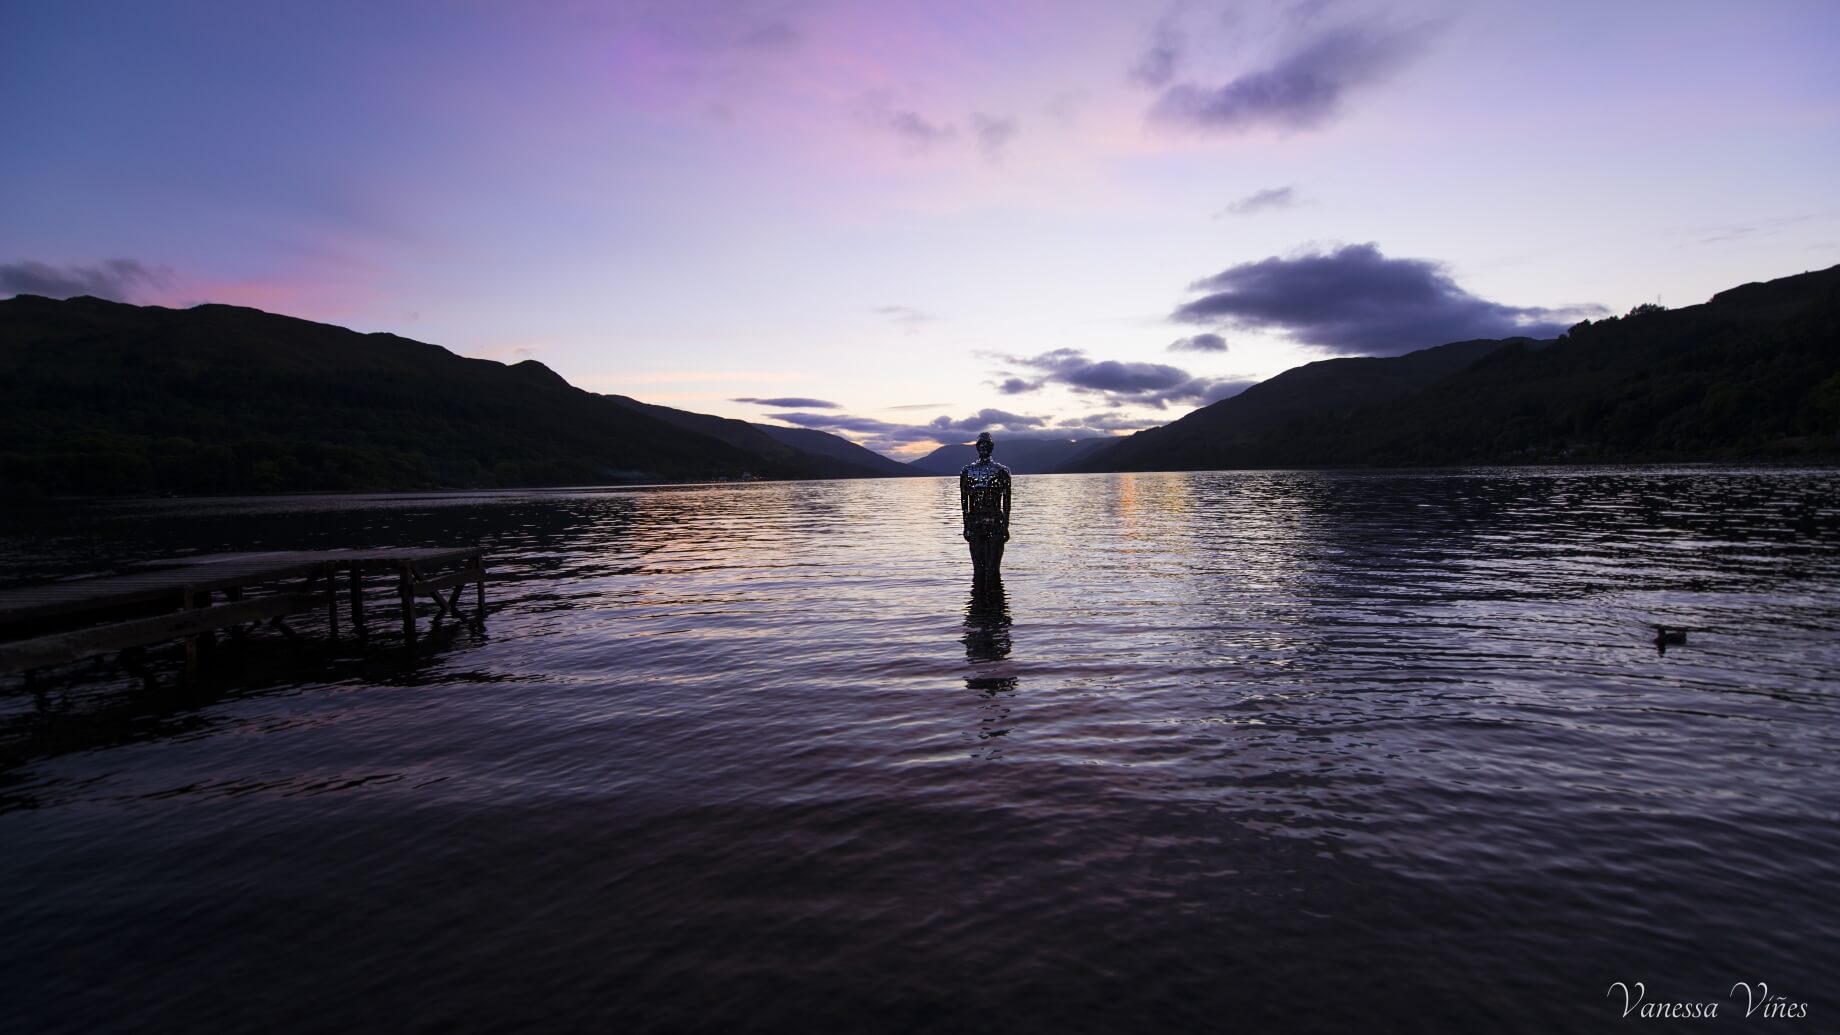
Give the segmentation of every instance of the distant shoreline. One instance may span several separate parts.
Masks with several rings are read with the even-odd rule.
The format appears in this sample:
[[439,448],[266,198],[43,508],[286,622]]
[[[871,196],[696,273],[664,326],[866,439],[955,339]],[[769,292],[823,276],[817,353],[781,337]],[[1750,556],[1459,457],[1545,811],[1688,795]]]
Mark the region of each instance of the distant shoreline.
[[[478,495],[555,494],[666,490],[698,487],[753,486],[890,480],[901,476],[878,477],[732,480],[726,479],[562,485],[282,491],[267,493],[76,495],[27,497],[8,496],[6,510],[25,506],[103,503],[233,500],[265,500]],[[1018,478],[1053,477],[1105,477],[1142,474],[1265,474],[1286,472],[1372,474],[1442,473],[1491,470],[1514,471],[1586,471],[1623,469],[1678,470],[1691,473],[1753,470],[1826,472],[1840,468],[1840,454],[1807,458],[1727,460],[1626,460],[1428,465],[1307,465],[1202,469],[1150,469],[1104,472],[1040,472],[1016,474]],[[954,475],[918,473],[907,477],[916,480],[950,478]]]

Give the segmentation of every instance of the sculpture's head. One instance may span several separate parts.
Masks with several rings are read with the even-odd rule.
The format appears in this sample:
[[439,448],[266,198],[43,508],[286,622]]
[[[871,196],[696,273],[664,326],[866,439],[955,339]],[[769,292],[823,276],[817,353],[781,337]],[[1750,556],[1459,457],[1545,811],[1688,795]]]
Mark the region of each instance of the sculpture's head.
[[978,436],[975,446],[979,459],[984,460],[989,458],[994,449],[994,443],[988,432],[983,432]]

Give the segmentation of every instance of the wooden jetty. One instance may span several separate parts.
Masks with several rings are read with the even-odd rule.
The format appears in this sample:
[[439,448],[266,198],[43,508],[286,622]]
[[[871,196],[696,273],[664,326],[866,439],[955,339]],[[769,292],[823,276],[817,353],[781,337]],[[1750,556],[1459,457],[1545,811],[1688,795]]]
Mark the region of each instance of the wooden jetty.
[[162,642],[185,639],[188,669],[196,666],[201,648],[207,650],[217,629],[241,633],[247,624],[266,621],[285,630],[286,616],[323,610],[332,639],[338,640],[340,581],[344,581],[352,630],[361,643],[368,639],[362,586],[365,575],[394,574],[404,640],[415,644],[418,597],[429,596],[437,607],[435,618],[461,618],[460,596],[467,584],[475,586],[474,622],[482,623],[485,611],[484,557],[480,547],[221,553],[150,562],[123,573],[0,590],[0,673],[26,672]]

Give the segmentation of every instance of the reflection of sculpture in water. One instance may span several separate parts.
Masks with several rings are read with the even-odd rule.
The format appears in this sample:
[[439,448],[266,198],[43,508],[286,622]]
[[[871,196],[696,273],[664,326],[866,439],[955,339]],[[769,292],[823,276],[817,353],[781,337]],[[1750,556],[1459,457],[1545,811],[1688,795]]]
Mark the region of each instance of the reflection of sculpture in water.
[[[1011,649],[1011,619],[1002,585],[974,587],[966,606],[963,641],[968,659],[975,673],[984,666],[1007,661]],[[994,665],[994,671],[967,676],[966,688],[975,692],[981,700],[978,739],[985,742],[1009,733],[1009,699],[1015,694],[1018,681],[1006,665]],[[1001,752],[995,745],[989,745],[974,754],[995,759]]]
[[969,544],[976,580],[981,583],[1000,580],[1000,566],[1005,544],[1008,540],[1011,505],[1011,476],[1007,467],[990,459],[995,444],[987,432],[979,435],[976,444],[978,460],[962,468],[959,482],[964,537]]

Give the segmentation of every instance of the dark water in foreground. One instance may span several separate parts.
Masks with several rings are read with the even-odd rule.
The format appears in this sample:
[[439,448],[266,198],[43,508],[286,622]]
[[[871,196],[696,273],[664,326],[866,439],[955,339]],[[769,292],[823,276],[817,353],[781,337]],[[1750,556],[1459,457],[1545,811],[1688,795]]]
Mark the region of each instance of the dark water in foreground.
[[[0,1028],[28,1031],[1250,1031],[1547,1032],[1670,1028],[1623,1012],[1612,982],[1644,983],[1648,1001],[1719,1003],[1718,1018],[1681,1029],[1840,1031],[1840,472],[1516,470],[1367,475],[1312,473],[1021,477],[1002,603],[975,607],[948,480],[805,483],[571,493],[183,502],[89,508],[62,515],[55,534],[0,541],[0,575],[38,577],[188,550],[483,543],[491,553],[490,626],[440,635],[417,665],[261,641],[236,679],[148,694],[117,673],[66,682],[42,709],[10,679],[0,703]],[[1741,980],[1807,1008],[1802,1020],[1745,1018]],[[1657,654],[1651,622],[1690,627],[1688,644]]]

